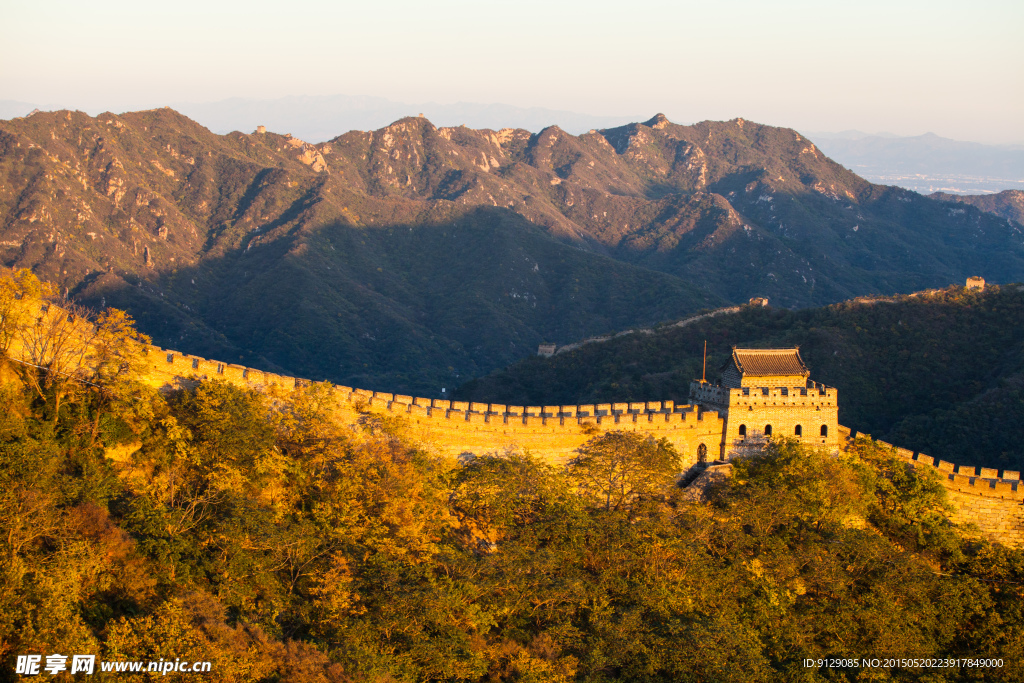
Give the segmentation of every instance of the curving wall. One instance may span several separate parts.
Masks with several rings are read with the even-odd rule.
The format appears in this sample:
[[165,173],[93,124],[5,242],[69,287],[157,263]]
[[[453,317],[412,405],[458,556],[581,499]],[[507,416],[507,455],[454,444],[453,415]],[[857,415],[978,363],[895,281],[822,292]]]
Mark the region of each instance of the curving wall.
[[[439,453],[457,456],[467,453],[480,454],[511,449],[525,450],[555,463],[564,460],[589,439],[606,431],[618,430],[639,432],[670,441],[681,454],[685,469],[697,462],[700,446],[713,460],[733,430],[726,434],[726,419],[731,408],[763,421],[763,411],[799,408],[834,418],[838,400],[834,389],[820,385],[784,395],[749,396],[740,390],[698,384],[693,392],[696,399],[711,406],[722,406],[722,412],[670,401],[536,406],[460,402],[391,394],[335,385],[338,415],[354,424],[367,411],[405,419],[411,437],[432,445]],[[927,467],[937,472],[954,506],[953,522],[974,524],[988,538],[1012,546],[1024,547],[1024,486],[1017,471],[959,466],[877,440],[910,467]],[[204,379],[220,379],[242,386],[275,392],[290,391],[311,381],[197,357],[150,345],[144,348],[149,367],[142,380],[159,389],[173,387]],[[842,444],[858,434],[834,422],[837,441]],[[60,309],[47,303],[39,307],[38,321],[55,314]],[[26,362],[23,337],[11,349],[12,358],[19,353]]]
[[[606,431],[634,431],[669,440],[678,450],[687,468],[697,462],[701,444],[712,460],[719,453],[724,423],[718,412],[672,402],[609,403],[581,405],[523,406],[441,400],[378,392],[343,386],[335,386],[339,414],[354,423],[362,411],[398,416],[407,421],[410,436],[430,444],[441,453],[457,456],[467,452],[477,454],[515,449],[525,450],[554,462],[564,460],[589,439]],[[288,390],[309,381],[201,358],[150,345],[146,352],[152,368],[146,380],[156,387],[174,386],[182,380],[218,379],[253,388],[279,387]]]
[[880,440],[874,442],[890,450],[910,467],[928,469],[937,473],[954,506],[953,521],[962,524],[975,524],[982,535],[1010,546],[1024,547],[1024,483],[1020,479],[1020,472],[990,468],[966,467],[901,448]]
[[[679,451],[687,468],[697,462],[699,445],[704,445],[712,460],[718,454],[726,425],[722,415],[690,404],[682,405],[670,401],[534,406],[462,402],[391,394],[335,385],[338,414],[354,424],[365,411],[400,417],[407,421],[410,437],[431,444],[440,453],[456,456],[466,453],[480,454],[519,448],[554,462],[562,462],[590,438],[608,430],[640,431],[656,438],[667,438]],[[995,541],[1014,546],[1024,546],[1024,487],[1019,472],[959,466],[877,440],[910,467],[927,467],[938,473],[954,505],[953,522],[975,524],[980,533]],[[310,381],[218,362],[152,346],[146,348],[151,370],[145,380],[157,387],[179,386],[183,381],[218,378],[242,386],[265,389],[277,387],[287,391]],[[831,414],[836,408],[834,390],[823,388],[809,397],[793,396],[791,400],[816,411],[823,399]],[[848,428],[837,425],[836,437],[841,443],[857,434]],[[727,403],[728,396],[704,397],[710,402]]]

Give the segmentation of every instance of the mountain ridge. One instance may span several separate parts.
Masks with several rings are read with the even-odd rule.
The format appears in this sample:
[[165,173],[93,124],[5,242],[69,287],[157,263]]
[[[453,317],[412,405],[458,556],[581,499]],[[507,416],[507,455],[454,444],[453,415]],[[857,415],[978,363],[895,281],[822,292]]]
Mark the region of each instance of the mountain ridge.
[[954,212],[947,205],[903,190],[872,185],[829,159],[797,132],[738,120],[680,126],[659,115],[647,121],[573,136],[552,125],[539,132],[437,127],[424,118],[410,117],[375,131],[350,131],[318,145],[263,130],[219,136],[171,109],[121,114],[42,113],[0,124],[2,260],[8,266],[30,267],[86,303],[127,308],[161,345],[301,376],[320,376],[355,385],[430,393],[532,354],[540,341],[568,342],[618,329],[661,321],[765,294],[784,307],[829,303],[861,294],[923,289],[976,273],[1003,282],[1024,274],[1024,241],[1018,228],[971,207]]
[[933,198],[942,201],[955,202],[972,206],[992,214],[1003,217],[1019,226],[1024,226],[1024,190],[1005,190],[996,194],[986,195],[957,195],[939,192],[929,195]]

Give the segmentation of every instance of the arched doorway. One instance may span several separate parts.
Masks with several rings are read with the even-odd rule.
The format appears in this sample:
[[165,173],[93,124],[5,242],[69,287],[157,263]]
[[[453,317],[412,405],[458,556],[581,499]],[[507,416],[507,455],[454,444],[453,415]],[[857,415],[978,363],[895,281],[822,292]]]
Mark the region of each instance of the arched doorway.
[[702,463],[707,462],[708,456],[708,451],[707,447],[704,443],[700,443],[697,450],[698,461]]

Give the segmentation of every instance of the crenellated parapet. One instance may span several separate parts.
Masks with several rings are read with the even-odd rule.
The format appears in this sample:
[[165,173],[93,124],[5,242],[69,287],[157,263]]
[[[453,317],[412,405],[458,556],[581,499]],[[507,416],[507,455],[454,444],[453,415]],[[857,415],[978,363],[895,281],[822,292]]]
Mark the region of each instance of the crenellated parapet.
[[808,406],[835,405],[837,401],[837,389],[809,381],[805,386],[752,386],[736,388],[703,382],[692,382],[690,393],[691,400],[703,404],[713,404],[725,407],[743,405],[763,405]]
[[724,387],[706,382],[692,382],[690,389],[690,400],[702,405],[714,405],[724,407],[728,407],[733,390],[727,387]]
[[[954,506],[953,521],[963,524],[974,524],[982,534],[993,540],[1015,547],[1024,547],[1024,486],[1019,471],[959,465],[943,460],[938,460],[926,454],[895,446],[880,440],[873,442],[891,452],[910,467],[935,472]],[[859,436],[871,438],[868,434]]]
[[170,378],[193,379],[219,379],[254,387],[266,387],[274,385],[289,389],[294,388],[301,380],[239,365],[226,363],[165,349],[148,344],[144,351],[154,371],[152,379],[158,382]]
[[880,440],[873,440],[876,444],[889,450],[912,467],[929,469],[937,473],[943,486],[948,489],[993,498],[1012,500],[1024,503],[1024,484],[1020,480],[1020,471],[959,465],[918,452],[896,446]]
[[[529,406],[431,399],[334,385],[338,414],[355,422],[364,411],[399,417],[407,422],[410,435],[446,454],[455,455],[501,451],[509,448],[525,450],[553,461],[565,459],[592,437],[606,431],[634,431],[669,440],[679,450],[686,468],[703,458],[713,460],[719,455],[724,422],[718,412],[671,401]],[[188,381],[219,379],[250,388],[267,389],[274,387],[287,391],[311,383],[306,380],[207,359],[149,345],[145,351],[151,370],[147,375],[148,382],[159,387],[175,386]]]
[[[354,425],[366,412],[402,418],[410,436],[443,454],[455,456],[514,450],[528,451],[552,462],[563,462],[588,440],[606,431],[630,431],[667,439],[679,450],[686,468],[700,461],[730,457],[733,447],[741,446],[746,438],[764,434],[765,427],[773,426],[772,436],[792,438],[832,450],[857,433],[837,423],[837,389],[808,381],[805,386],[725,387],[704,382],[691,385],[690,402],[620,402],[574,405],[518,405],[442,400],[334,385],[337,414]],[[937,472],[954,505],[954,522],[975,524],[983,535],[1008,545],[1024,546],[1024,486],[1017,471],[966,467],[877,441],[909,466]],[[183,382],[217,378],[250,389],[290,391],[311,381],[202,358],[150,345],[145,352],[151,368],[145,379],[157,387],[179,386]]]

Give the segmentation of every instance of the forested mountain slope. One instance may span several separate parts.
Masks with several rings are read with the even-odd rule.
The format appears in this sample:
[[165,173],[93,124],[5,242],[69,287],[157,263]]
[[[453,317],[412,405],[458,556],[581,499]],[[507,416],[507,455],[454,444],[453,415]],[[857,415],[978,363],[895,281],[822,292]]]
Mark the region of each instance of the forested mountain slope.
[[1024,285],[1012,285],[973,293],[959,286],[920,295],[850,301],[822,308],[793,311],[746,306],[737,314],[706,319],[684,327],[664,327],[651,334],[635,333],[546,358],[534,357],[463,386],[455,393],[460,399],[515,404],[557,404],[571,401],[686,400],[690,381],[701,378],[703,342],[708,341],[708,378],[715,381],[733,346],[769,347],[798,345],[814,380],[839,388],[840,423],[890,442],[965,465],[1024,469]]
[[948,283],[976,273],[996,282],[1024,279],[1024,247],[1020,227],[970,207],[956,208],[900,189],[874,186],[832,162],[797,132],[738,120],[677,126],[659,115],[647,122],[574,136],[553,127],[539,133],[440,128],[421,118],[404,119],[376,132],[353,131],[317,146],[270,132],[217,136],[170,109],[91,117],[79,112],[51,112],[0,123],[0,257],[6,265],[31,268],[85,303],[126,307],[159,345],[298,375],[428,395],[531,354],[540,341],[564,342],[766,294],[780,306],[821,305],[864,293],[906,291]]

